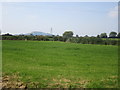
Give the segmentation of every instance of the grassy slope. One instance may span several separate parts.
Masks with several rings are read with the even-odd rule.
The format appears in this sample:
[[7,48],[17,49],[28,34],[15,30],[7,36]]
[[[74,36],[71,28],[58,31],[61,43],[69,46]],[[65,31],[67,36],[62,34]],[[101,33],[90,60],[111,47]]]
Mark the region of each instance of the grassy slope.
[[[118,47],[116,46],[94,45],[76,44],[72,43],[56,42],[28,41],[3,41],[3,72],[7,74],[10,74],[18,72],[24,82],[31,82],[49,83],[53,83],[53,81],[58,82],[55,80],[65,79],[64,81],[65,83],[65,80],[69,80],[73,82],[81,80],[90,80],[97,81],[108,78],[112,76],[117,76],[117,62],[118,56],[117,51]],[[89,85],[89,87],[100,87],[99,85],[95,86],[96,85]],[[43,87],[47,87],[44,84]]]

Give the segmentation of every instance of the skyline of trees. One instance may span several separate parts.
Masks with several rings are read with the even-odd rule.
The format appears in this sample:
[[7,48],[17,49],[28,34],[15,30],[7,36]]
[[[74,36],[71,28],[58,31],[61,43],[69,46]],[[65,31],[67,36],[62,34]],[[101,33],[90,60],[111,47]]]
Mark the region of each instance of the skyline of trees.
[[38,35],[35,36],[31,34],[32,35],[13,35],[8,33],[3,35],[2,36],[2,40],[23,40],[27,41],[27,40],[42,41],[56,41],[69,42],[73,43],[86,44],[94,44],[109,45],[119,45],[119,43],[118,43],[120,40],[115,38],[120,38],[120,33],[116,34],[116,32],[110,32],[109,36],[108,37],[106,33],[101,33],[100,35],[94,36],[87,36],[89,35],[82,36],[78,36],[80,35],[72,36],[75,34],[71,31],[65,31],[63,34],[63,36],[56,35],[56,36],[54,35],[50,36],[46,36]]
[[[108,32],[108,36],[107,33],[102,33],[95,36],[93,34],[92,36],[86,35],[82,36],[84,35],[81,36],[77,34],[75,36],[74,34],[71,30],[70,33],[71,32],[73,37],[93,37],[91,36],[96,37],[100,38],[98,37],[103,38],[120,38],[120,32],[117,32],[113,31],[109,33]],[[9,35],[13,36],[17,36],[21,35],[28,36],[23,34],[15,35],[9,33],[5,33],[7,34],[0,34],[3,36],[9,36]],[[68,31],[66,31],[61,35],[52,35],[55,36],[61,36],[65,37],[64,33],[65,34],[70,32]],[[38,36],[45,36],[43,35],[35,35]],[[31,33],[31,35],[32,35],[32,34]],[[69,38],[69,35],[68,36]]]

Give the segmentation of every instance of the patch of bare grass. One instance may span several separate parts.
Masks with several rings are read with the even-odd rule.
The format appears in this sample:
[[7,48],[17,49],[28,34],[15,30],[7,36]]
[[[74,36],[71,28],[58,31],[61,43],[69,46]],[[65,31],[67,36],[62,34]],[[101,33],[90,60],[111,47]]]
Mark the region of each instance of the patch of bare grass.
[[0,84],[2,84],[2,88],[23,88],[23,89],[27,88],[26,84],[22,82],[19,80],[19,76],[16,74],[12,75],[11,76],[9,75],[4,75],[2,78],[2,82]]

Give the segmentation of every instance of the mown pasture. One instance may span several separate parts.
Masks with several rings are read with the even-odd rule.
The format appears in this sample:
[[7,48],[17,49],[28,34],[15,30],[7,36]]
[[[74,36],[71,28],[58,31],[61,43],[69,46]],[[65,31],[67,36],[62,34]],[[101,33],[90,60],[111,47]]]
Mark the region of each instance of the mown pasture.
[[69,43],[53,41],[27,41],[7,40],[3,40],[2,43],[2,62],[3,76],[6,75],[12,76],[12,75],[16,74],[20,77],[19,79],[26,84],[28,88],[36,88],[34,87],[41,88],[60,88],[58,87],[65,88],[115,88],[119,86],[117,86],[118,70],[118,46],[106,45],[79,44],[73,43]]

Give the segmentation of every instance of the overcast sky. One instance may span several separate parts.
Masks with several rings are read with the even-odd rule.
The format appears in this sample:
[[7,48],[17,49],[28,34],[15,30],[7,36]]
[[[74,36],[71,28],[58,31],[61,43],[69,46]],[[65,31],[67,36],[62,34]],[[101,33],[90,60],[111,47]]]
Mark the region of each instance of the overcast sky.
[[9,33],[13,34],[24,33],[29,33],[33,31],[39,31],[43,32],[50,33],[51,26],[53,29],[53,34],[57,35],[62,35],[63,33],[64,32],[68,30],[73,31],[75,35],[77,34],[80,36],[88,35],[91,36],[95,36],[99,34],[104,32],[109,33],[112,31],[114,31],[118,32],[118,15],[117,17],[118,12],[117,11],[118,7],[118,3],[116,2],[55,2],[30,2],[20,2],[16,3],[15,1],[14,3],[8,2],[10,3],[5,2],[7,3],[2,3],[2,33]]

